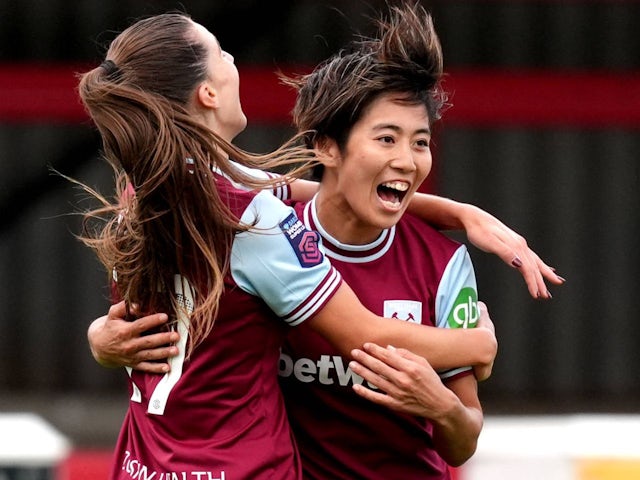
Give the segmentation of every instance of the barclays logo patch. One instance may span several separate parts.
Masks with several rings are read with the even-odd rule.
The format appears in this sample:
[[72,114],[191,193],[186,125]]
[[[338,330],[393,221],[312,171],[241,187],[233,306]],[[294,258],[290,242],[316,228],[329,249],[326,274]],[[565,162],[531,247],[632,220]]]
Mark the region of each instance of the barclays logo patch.
[[279,226],[295,252],[300,264],[304,268],[309,268],[320,264],[323,260],[323,256],[319,248],[319,234],[314,231],[308,230],[295,214],[291,213],[286,219],[279,224]]

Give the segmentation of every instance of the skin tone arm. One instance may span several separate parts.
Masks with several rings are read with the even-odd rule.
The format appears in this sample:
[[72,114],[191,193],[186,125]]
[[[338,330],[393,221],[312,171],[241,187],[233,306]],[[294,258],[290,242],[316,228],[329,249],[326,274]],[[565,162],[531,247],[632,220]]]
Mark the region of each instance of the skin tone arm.
[[553,298],[545,285],[545,279],[555,285],[562,285],[566,280],[555,273],[554,269],[542,261],[537,254],[530,249],[524,237],[518,234],[490,214],[475,206],[428,194],[416,194],[407,210],[444,230],[455,230],[464,229],[470,242],[483,251],[497,255],[507,264],[519,270],[525,281],[532,298],[547,299]]
[[[472,365],[479,380],[485,379],[490,375],[497,348],[497,343],[493,326],[486,313],[481,315],[478,327],[468,330],[458,329],[454,330],[423,326],[394,319],[386,319],[375,315],[365,308],[344,282],[339,290],[323,309],[312,319],[308,320],[310,326],[323,335],[347,356],[354,349],[361,347],[365,341],[403,346],[425,356],[435,368],[450,368],[462,365]],[[131,366],[137,370],[155,373],[165,373],[170,370],[166,359],[178,353],[177,347],[168,344],[178,340],[178,334],[174,332],[157,333],[141,337],[142,332],[165,323],[168,317],[164,314],[154,314],[132,321],[124,320],[126,313],[123,301],[111,307],[108,315],[96,319],[89,328],[88,338],[93,356],[100,365],[107,367]],[[349,317],[345,318],[344,312],[349,312]],[[357,317],[357,322],[348,320]]]
[[361,304],[349,286],[344,281],[338,290],[321,311],[307,321],[308,325],[327,340],[345,356],[350,356],[352,351],[359,348],[368,341],[380,345],[396,345],[411,351],[427,360],[437,370],[466,365],[483,365],[492,364],[497,352],[497,343],[494,332],[488,328],[460,329],[448,329],[424,326],[396,319],[383,318],[372,313]]
[[471,457],[476,450],[477,442],[483,423],[483,414],[478,396],[476,379],[471,374],[451,380],[445,386],[431,365],[423,358],[416,355],[405,349],[397,349],[390,346],[383,348],[374,344],[365,344],[363,350],[356,349],[351,353],[354,359],[349,366],[356,373],[372,384],[377,386],[382,392],[375,391],[358,384],[353,386],[354,391],[363,398],[399,412],[428,418],[432,422],[434,447],[445,461],[451,466],[459,466]]
[[[470,242],[483,251],[497,255],[506,263],[519,271],[524,279],[532,298],[547,299],[553,298],[546,285],[545,280],[555,285],[562,285],[566,280],[556,274],[554,269],[541,260],[537,254],[529,248],[526,239],[511,229],[492,215],[475,206],[428,194],[416,193],[409,206],[408,211],[442,230],[464,230]],[[292,199],[304,201],[310,200],[317,191],[318,183],[306,180],[297,180],[290,184]]]

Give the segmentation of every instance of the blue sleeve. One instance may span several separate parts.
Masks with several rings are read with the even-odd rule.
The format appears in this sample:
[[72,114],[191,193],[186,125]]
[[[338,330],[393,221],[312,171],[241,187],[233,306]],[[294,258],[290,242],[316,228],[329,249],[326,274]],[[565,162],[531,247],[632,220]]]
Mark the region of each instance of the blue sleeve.
[[276,314],[282,317],[289,325],[296,325],[311,317],[318,312],[337,290],[341,282],[341,276],[321,251],[319,233],[307,229],[297,217],[293,209],[285,205],[268,192],[260,192],[245,211],[241,219],[244,224],[255,224],[250,230],[236,235],[232,248],[231,263],[231,273],[234,280],[244,291],[263,299]]
[[[435,318],[436,326],[442,328],[474,328],[477,324],[479,317],[477,286],[474,269],[466,247],[461,245],[450,260],[444,272],[439,285],[435,303]],[[439,373],[442,379],[447,379],[469,370],[471,367],[462,367]]]

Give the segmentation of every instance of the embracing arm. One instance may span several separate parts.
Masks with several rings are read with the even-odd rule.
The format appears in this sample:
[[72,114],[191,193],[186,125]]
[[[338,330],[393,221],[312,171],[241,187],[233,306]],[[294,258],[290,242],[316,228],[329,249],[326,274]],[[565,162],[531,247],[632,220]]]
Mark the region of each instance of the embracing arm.
[[297,179],[289,184],[290,190],[290,195],[293,200],[302,201],[306,202],[311,200],[318,190],[319,186],[318,182],[302,179]]
[[482,378],[488,377],[497,351],[497,343],[492,326],[480,324],[480,328],[468,329],[445,329],[410,323],[402,320],[379,317],[365,308],[348,285],[344,281],[337,291],[321,311],[307,321],[309,326],[335,346],[343,355],[350,356],[353,349],[358,349],[368,342],[383,345],[393,345],[407,349],[424,358],[437,370],[453,368],[463,365],[481,366],[485,368]]
[[555,273],[554,269],[541,260],[537,254],[529,248],[525,238],[514,231],[489,213],[473,205],[463,203],[437,196],[421,193],[416,193],[413,198],[408,208],[410,212],[437,227],[444,230],[465,230],[467,237],[471,243],[483,251],[494,254],[501,258],[506,264],[518,269],[524,278],[530,293],[534,298],[549,299],[551,295],[546,286],[545,279],[556,285],[562,285],[565,280]]
[[[422,193],[415,193],[407,210],[440,230],[464,230],[469,241],[480,250],[497,255],[508,265],[519,270],[523,277],[530,293],[534,298],[549,299],[551,295],[545,283],[545,279],[554,285],[562,285],[565,280],[555,273],[554,269],[541,260],[537,254],[529,248],[526,239],[492,215],[476,206],[433,195]],[[298,179],[290,184],[292,200],[309,201],[318,190],[318,182]]]
[[[374,342],[383,345],[397,345],[414,351],[423,356],[437,369],[446,369],[466,365],[472,365],[479,380],[489,378],[497,349],[497,343],[493,326],[484,309],[477,327],[473,329],[444,329],[414,324],[395,319],[388,319],[376,316],[363,306],[347,284],[343,283],[339,290],[319,313],[308,321],[310,326],[324,336],[345,355],[349,355],[353,349],[361,348],[365,342]],[[93,321],[88,332],[88,338],[92,353],[98,363],[106,367],[129,366],[137,370],[163,374],[169,370],[168,357],[178,355],[177,347],[170,345],[178,340],[177,332],[165,332],[142,336],[142,333],[165,323],[168,317],[164,314],[154,314],[131,321],[124,320],[126,314],[124,302],[111,306],[108,314]]]
[[477,383],[474,376],[469,375],[449,381],[445,389],[449,391],[443,396],[443,407],[432,420],[434,426],[433,437],[435,448],[443,459],[453,466],[460,466],[474,454],[477,447],[477,441],[483,425],[483,414],[477,391]]

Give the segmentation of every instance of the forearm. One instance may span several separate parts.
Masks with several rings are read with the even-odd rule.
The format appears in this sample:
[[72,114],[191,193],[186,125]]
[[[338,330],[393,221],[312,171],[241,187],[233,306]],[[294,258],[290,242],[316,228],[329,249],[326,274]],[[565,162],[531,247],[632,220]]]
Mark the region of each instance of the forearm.
[[307,180],[301,179],[297,179],[289,185],[291,199],[299,201],[310,201],[317,191],[319,186],[318,182]]
[[399,335],[397,342],[388,344],[408,349],[422,356],[437,370],[448,369],[463,366],[485,365],[492,362],[497,352],[497,342],[493,333],[488,330],[480,328],[470,329],[447,329],[421,325],[415,325],[421,330],[415,334],[415,338],[408,338],[404,332],[392,332],[391,335]]
[[497,343],[494,333],[487,328],[463,329],[444,329],[415,324],[399,320],[379,317],[364,308],[348,285],[343,284],[340,289],[315,318],[308,320],[309,326],[323,336],[344,354],[349,355],[354,348],[362,348],[364,343],[369,342],[384,346],[391,345],[409,350],[423,357],[437,370],[470,365],[486,364],[492,361],[497,351]]
[[[475,452],[477,445],[477,441],[483,425],[483,414],[476,394],[474,399],[468,405],[452,391],[448,390],[447,398],[445,403],[446,407],[443,411],[441,416],[432,419],[433,427],[433,440],[435,448],[443,459],[450,465],[459,466],[468,460]],[[472,381],[471,376],[468,381]]]
[[462,219],[471,205],[462,203],[449,199],[429,194],[420,193],[416,193],[412,199],[408,207],[408,211],[438,228],[444,230],[459,230],[465,228]]

